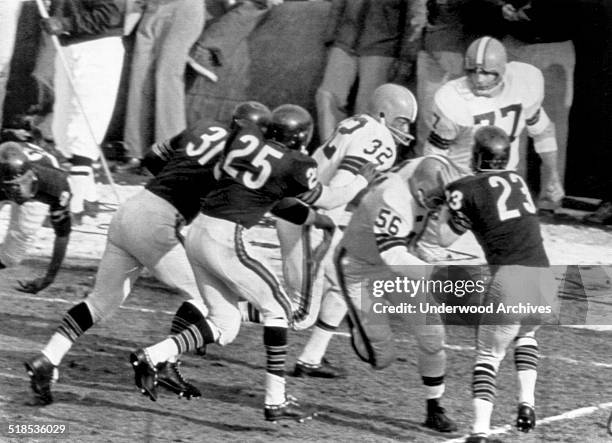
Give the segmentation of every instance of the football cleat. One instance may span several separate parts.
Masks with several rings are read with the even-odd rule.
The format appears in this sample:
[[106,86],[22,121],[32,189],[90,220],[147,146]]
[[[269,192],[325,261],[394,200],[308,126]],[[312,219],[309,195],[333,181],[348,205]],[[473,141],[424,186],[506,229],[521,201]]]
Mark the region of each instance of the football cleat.
[[490,441],[486,434],[482,434],[481,433],[477,434],[472,434],[466,438],[465,443],[489,443]]
[[53,403],[53,398],[51,392],[51,383],[57,382],[58,374],[57,369],[42,352],[39,356],[24,363],[27,372],[30,378],[30,387],[44,405]]
[[455,422],[446,415],[445,409],[438,405],[432,410],[428,412],[426,420],[423,424],[426,427],[432,429],[436,431],[445,433],[450,432],[455,432],[458,428]]
[[201,393],[199,389],[185,379],[180,370],[181,361],[171,363],[165,362],[157,366],[157,377],[159,386],[160,386],[176,394],[180,397],[188,399],[201,397]]
[[266,421],[276,422],[280,420],[293,420],[302,423],[307,420],[312,419],[313,415],[317,415],[311,412],[307,412],[300,406],[295,397],[288,395],[287,394],[285,402],[279,405],[265,405],[264,414]]
[[519,431],[527,433],[533,429],[536,425],[536,418],[535,411],[533,407],[527,403],[521,403],[518,408],[517,418],[516,422],[516,426]]
[[333,378],[343,378],[347,376],[347,371],[343,368],[337,367],[332,365],[324,357],[320,364],[309,364],[298,360],[296,363],[293,374],[294,377],[303,377],[326,378],[330,379]]
[[140,389],[141,393],[149,398],[153,401],[157,401],[157,395],[156,388],[158,383],[157,376],[157,372],[149,357],[144,349],[139,349],[130,354],[130,360],[135,376],[135,384]]

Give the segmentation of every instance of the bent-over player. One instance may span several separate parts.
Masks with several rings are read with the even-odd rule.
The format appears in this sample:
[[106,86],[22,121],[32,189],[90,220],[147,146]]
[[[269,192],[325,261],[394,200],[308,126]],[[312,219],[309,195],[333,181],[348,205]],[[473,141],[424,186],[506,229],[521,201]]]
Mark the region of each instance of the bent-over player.
[[37,202],[47,205],[51,223],[55,234],[52,256],[45,275],[29,281],[19,283],[21,292],[36,293],[53,283],[64,259],[72,227],[70,208],[71,192],[67,174],[59,168],[56,160],[41,149],[26,143],[6,142],[0,145],[0,208],[5,200],[18,206],[12,208],[11,220],[2,248],[3,256],[13,259],[4,264],[0,260],[0,270],[11,264],[17,264],[25,252],[35,233],[43,225],[44,215]]
[[[444,187],[465,174],[446,157],[433,155],[414,159],[400,165],[384,175],[365,195],[354,212],[336,251],[335,263],[341,290],[348,308],[353,347],[360,357],[376,368],[383,368],[391,363],[393,356],[392,334],[387,314],[379,314],[372,310],[373,299],[372,294],[363,292],[370,281],[393,279],[398,275],[417,280],[427,276],[430,270],[427,264],[416,256],[414,248],[428,220],[435,212],[444,199]],[[439,316],[425,317],[411,314],[407,319],[418,344],[418,370],[425,388],[426,408],[425,426],[440,432],[454,432],[458,427],[446,414],[439,402],[445,390],[446,354],[444,349],[445,329]]]

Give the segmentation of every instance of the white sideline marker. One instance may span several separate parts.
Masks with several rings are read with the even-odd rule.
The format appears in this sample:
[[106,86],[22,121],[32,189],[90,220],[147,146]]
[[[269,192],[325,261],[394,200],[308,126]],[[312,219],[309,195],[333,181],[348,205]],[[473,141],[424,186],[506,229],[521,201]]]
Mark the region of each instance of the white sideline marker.
[[[604,410],[612,408],[612,402],[607,402],[595,406],[579,408],[557,415],[537,420],[537,425],[543,425],[563,420],[568,420],[584,416],[589,415],[600,410]],[[513,425],[505,425],[491,429],[489,435],[495,435],[504,434],[513,429]],[[447,440],[444,440],[444,443],[463,443],[469,435],[467,434],[461,437]]]

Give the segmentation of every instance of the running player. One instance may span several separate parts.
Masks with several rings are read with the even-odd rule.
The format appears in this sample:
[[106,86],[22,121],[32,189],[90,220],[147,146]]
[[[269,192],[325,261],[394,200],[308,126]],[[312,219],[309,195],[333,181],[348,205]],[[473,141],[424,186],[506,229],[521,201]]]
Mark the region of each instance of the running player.
[[548,320],[549,314],[508,314],[498,311],[498,306],[532,306],[543,309],[553,314],[557,312],[557,285],[549,266],[548,258],[543,246],[535,204],[523,178],[515,172],[505,169],[511,156],[511,139],[503,130],[492,126],[486,126],[476,131],[473,148],[473,168],[477,174],[451,183],[447,188],[445,205],[440,213],[439,238],[441,245],[448,246],[468,230],[472,231],[483,249],[492,274],[484,302],[485,306],[493,303],[493,314],[486,314],[481,318],[477,336],[478,346],[476,361],[473,371],[472,393],[475,416],[468,443],[485,443],[489,441],[490,422],[496,390],[496,375],[510,343],[514,342],[514,360],[518,379],[519,401],[516,425],[519,431],[528,432],[535,427],[535,386],[537,374],[538,348],[535,333],[541,324]]

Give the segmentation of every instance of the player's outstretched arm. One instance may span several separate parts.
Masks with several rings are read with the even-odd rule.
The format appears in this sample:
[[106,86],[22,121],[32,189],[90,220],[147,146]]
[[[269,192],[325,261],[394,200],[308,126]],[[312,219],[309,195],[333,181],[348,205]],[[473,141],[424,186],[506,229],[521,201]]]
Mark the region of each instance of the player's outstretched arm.
[[65,257],[70,236],[71,230],[71,216],[68,207],[67,201],[65,206],[52,208],[50,213],[51,217],[51,222],[55,232],[55,236],[52,256],[45,275],[30,281],[18,281],[19,285],[18,290],[28,293],[36,293],[49,286],[55,279]]
[[52,257],[45,276],[28,281],[18,281],[19,285],[18,290],[28,293],[36,293],[44,289],[53,283],[64,259],[69,241],[69,236],[56,236],[55,238]]

